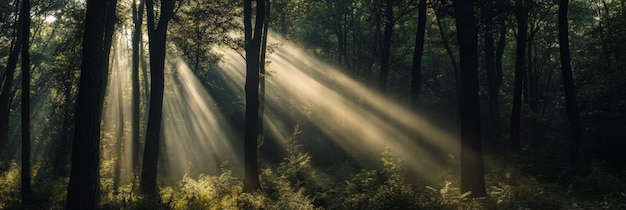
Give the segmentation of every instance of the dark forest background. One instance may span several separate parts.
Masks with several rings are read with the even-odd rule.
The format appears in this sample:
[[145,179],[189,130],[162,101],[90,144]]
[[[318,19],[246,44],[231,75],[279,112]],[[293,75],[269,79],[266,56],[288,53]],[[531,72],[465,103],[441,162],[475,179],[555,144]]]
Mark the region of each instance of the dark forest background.
[[626,208],[625,152],[626,113],[626,0],[456,0],[117,0],[9,0],[0,2],[0,209],[318,209],[621,209]]

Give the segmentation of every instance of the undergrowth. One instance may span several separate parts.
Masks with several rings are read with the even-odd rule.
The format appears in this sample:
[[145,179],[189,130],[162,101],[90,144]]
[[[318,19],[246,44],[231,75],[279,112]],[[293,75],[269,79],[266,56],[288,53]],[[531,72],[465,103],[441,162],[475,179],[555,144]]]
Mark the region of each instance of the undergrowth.
[[[185,176],[174,184],[161,184],[160,199],[150,200],[142,197],[137,191],[137,181],[120,185],[114,190],[109,177],[103,176],[101,208],[106,209],[626,209],[625,181],[614,173],[609,172],[600,165],[593,165],[590,171],[577,175],[573,183],[565,186],[539,180],[518,170],[504,167],[496,160],[488,159],[486,163],[487,197],[475,199],[468,196],[471,192],[461,193],[459,187],[459,181],[451,176],[442,175],[434,185],[419,184],[405,180],[406,167],[402,159],[394,155],[391,148],[385,149],[381,155],[380,167],[373,169],[361,169],[349,163],[340,164],[324,172],[313,167],[310,156],[301,150],[295,141],[295,135],[288,144],[288,153],[283,162],[275,168],[263,168],[260,175],[261,190],[254,193],[244,193],[242,181],[233,175],[231,169],[224,167],[219,175],[200,175],[196,177]],[[62,209],[64,204],[64,190],[67,184],[67,179],[53,181],[44,181],[34,184],[35,200],[41,202],[36,209]],[[0,175],[0,209],[21,209],[19,197],[19,169],[17,163],[9,163],[10,167]],[[450,156],[450,164],[458,164],[456,157]],[[438,174],[451,174],[450,168]]]

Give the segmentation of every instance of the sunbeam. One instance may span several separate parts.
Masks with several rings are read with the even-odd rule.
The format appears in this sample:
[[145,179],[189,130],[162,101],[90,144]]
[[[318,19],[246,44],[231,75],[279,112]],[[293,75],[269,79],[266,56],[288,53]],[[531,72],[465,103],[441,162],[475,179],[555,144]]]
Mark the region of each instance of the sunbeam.
[[[393,152],[403,158],[418,172],[429,172],[431,166],[447,154],[458,154],[459,145],[452,134],[432,124],[426,119],[371,89],[368,85],[357,82],[335,68],[319,60],[274,34],[270,32],[269,43],[283,43],[268,57],[269,61],[266,92],[266,129],[281,141],[285,140],[284,136],[290,133],[296,124],[311,124],[315,130],[302,130],[309,136],[319,136],[311,138],[323,142],[327,139],[340,146],[342,150],[364,165],[378,164],[379,154],[389,145]],[[221,64],[222,72],[232,88],[243,95],[245,61],[235,51],[223,50],[224,58]],[[323,133],[314,134],[318,130]],[[301,143],[307,145],[307,141]]]
[[166,75],[166,92],[164,98],[163,122],[164,128],[163,135],[165,143],[168,170],[178,177],[187,172],[196,172],[211,173],[220,172],[221,165],[225,160],[234,165],[240,162],[233,147],[233,132],[226,122],[225,118],[221,115],[213,99],[182,59],[177,58],[170,62],[171,73]]

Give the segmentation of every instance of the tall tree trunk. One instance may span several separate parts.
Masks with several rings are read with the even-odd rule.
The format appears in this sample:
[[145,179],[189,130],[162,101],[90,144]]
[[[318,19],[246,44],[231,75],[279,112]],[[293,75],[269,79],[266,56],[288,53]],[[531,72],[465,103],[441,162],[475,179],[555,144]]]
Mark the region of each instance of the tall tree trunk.
[[383,35],[383,39],[381,55],[380,73],[379,82],[380,92],[387,92],[387,79],[389,70],[390,62],[391,40],[392,40],[394,20],[393,11],[393,0],[385,0],[385,25]]
[[412,92],[411,97],[414,105],[418,105],[420,96],[421,76],[421,70],[422,58],[424,47],[425,30],[426,22],[426,13],[427,7],[426,0],[420,0],[418,7],[418,25],[416,34],[415,47],[413,55],[412,73],[411,90]]
[[461,95],[460,99],[461,131],[461,193],[471,192],[471,197],[485,197],[486,195],[482,154],[482,146],[480,128],[480,123],[478,71],[478,59],[477,28],[473,8],[473,1],[469,0],[453,0],[456,15],[457,37],[459,46],[461,69]]
[[560,51],[561,69],[563,79],[567,113],[570,124],[572,135],[569,147],[570,161],[573,164],[578,164],[581,158],[580,148],[583,137],[582,125],[576,100],[576,92],[572,72],[569,44],[568,29],[568,19],[567,15],[568,5],[568,0],[559,0],[559,6],[558,23]]
[[22,42],[22,34],[23,26],[22,28],[23,17],[18,15],[19,11],[19,1],[16,1],[15,6],[15,14],[20,17],[15,23],[15,29],[16,33],[12,43],[10,52],[6,67],[4,72],[3,81],[0,82],[3,86],[0,90],[0,154],[4,154],[4,151],[8,142],[10,105],[11,97],[13,96],[12,91],[15,70],[17,65],[18,60]]
[[160,140],[163,101],[164,83],[164,71],[166,51],[166,39],[168,22],[173,16],[174,4],[175,0],[162,0],[160,7],[160,15],[158,25],[154,25],[155,20],[154,13],[154,4],[152,0],[147,0],[146,3],[148,26],[148,30],[150,57],[151,81],[150,106],[146,134],[143,163],[140,186],[141,190],[145,195],[158,197],[157,180],[157,174]]
[[522,0],[516,0],[516,5],[517,33],[515,63],[515,73],[514,84],[513,103],[511,117],[510,137],[511,148],[513,152],[519,151],[521,146],[520,126],[521,118],[521,109],[522,83],[524,75],[525,63],[524,56],[527,37],[527,22],[528,14]]
[[263,25],[263,33],[261,39],[261,46],[259,68],[260,66],[259,97],[259,128],[259,137],[263,142],[264,138],[264,122],[263,122],[265,107],[265,92],[266,72],[265,65],[267,46],[267,41],[269,25],[271,6],[270,0],[265,0],[266,7],[265,14],[265,18],[266,20]]
[[108,60],[104,60],[105,54],[109,54],[109,49],[105,49],[105,37],[113,34],[104,34],[107,22],[115,20],[111,18],[107,19],[107,11],[115,10],[117,0],[107,1],[88,1],[85,23],[80,81],[76,107],[74,137],[72,149],[72,164],[67,196],[67,209],[93,209],[97,208],[100,198],[99,168],[100,164],[100,120],[105,87],[108,71],[103,66],[107,65]]
[[487,77],[488,83],[487,87],[489,118],[488,122],[489,132],[487,136],[489,140],[489,146],[494,149],[496,142],[495,141],[499,135],[499,106],[498,102],[499,92],[499,84],[497,84],[497,77],[495,67],[494,43],[493,28],[494,27],[493,20],[493,12],[494,8],[493,1],[489,0],[486,4],[481,7],[481,14],[483,17],[483,22],[485,26],[483,35],[484,39],[484,67],[487,73]]
[[31,154],[30,137],[30,62],[29,44],[30,28],[30,0],[23,0],[22,7],[21,16],[23,20],[22,27],[23,27],[21,52],[22,62],[21,66],[22,72],[22,102],[21,106],[22,128],[22,148],[21,183],[21,192],[22,206],[27,206],[30,204],[31,184],[31,167],[30,158]]
[[245,85],[246,99],[245,129],[244,150],[244,192],[256,192],[260,187],[258,168],[258,156],[257,145],[259,130],[258,124],[259,120],[259,73],[261,39],[265,8],[264,0],[256,0],[256,13],[255,26],[253,35],[252,20],[252,0],[244,0],[244,28],[245,40],[246,62],[246,81]]
[[140,108],[139,77],[139,55],[142,32],[143,11],[144,11],[143,7],[144,1],[140,0],[138,5],[136,4],[136,0],[133,0],[132,8],[132,12],[134,28],[132,42],[132,103],[132,129],[132,161],[133,175],[137,177],[140,167],[139,154],[140,142],[139,138],[140,126]]
[[503,60],[504,51],[506,46],[506,37],[507,31],[504,14],[503,16],[502,14],[498,16],[498,27],[499,31],[498,44],[495,51],[495,70],[493,74],[488,78],[490,88],[489,93],[489,112],[490,120],[492,124],[494,132],[493,137],[494,137],[494,141],[501,136],[502,130],[500,120],[500,111],[499,92],[502,81],[503,64],[502,60]]

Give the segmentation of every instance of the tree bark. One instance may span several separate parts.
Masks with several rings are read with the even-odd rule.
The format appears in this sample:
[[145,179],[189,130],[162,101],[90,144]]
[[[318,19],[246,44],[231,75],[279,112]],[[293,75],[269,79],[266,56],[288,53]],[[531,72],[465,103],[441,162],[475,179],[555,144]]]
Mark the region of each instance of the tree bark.
[[158,160],[159,154],[161,127],[163,99],[164,85],[164,71],[166,51],[166,39],[168,22],[173,16],[174,0],[165,0],[161,1],[160,10],[161,14],[159,18],[158,25],[154,25],[155,18],[154,15],[154,2],[151,0],[146,0],[148,27],[149,46],[150,56],[151,82],[150,105],[146,135],[142,170],[140,186],[141,190],[145,195],[158,197],[157,176]]
[[516,5],[517,33],[515,63],[515,73],[514,84],[513,103],[511,117],[510,137],[511,148],[513,152],[518,152],[521,147],[520,125],[521,119],[521,100],[523,84],[522,83],[524,76],[525,62],[524,57],[527,35],[527,12],[522,0],[516,0]]
[[140,45],[142,34],[142,29],[141,29],[143,18],[143,8],[144,1],[140,0],[139,5],[135,5],[137,1],[133,0],[132,8],[134,29],[132,43],[132,91],[132,129],[132,162],[133,174],[137,176],[140,169],[139,151],[140,145],[139,135],[140,119],[140,104],[139,100],[140,96],[139,91],[139,57]]
[[582,125],[576,99],[576,91],[572,73],[572,69],[571,62],[569,45],[568,28],[568,19],[567,15],[568,5],[568,0],[559,0],[559,6],[558,23],[559,37],[558,37],[560,48],[561,71],[563,79],[566,104],[567,113],[569,120],[572,137],[569,147],[570,162],[573,164],[578,164],[581,158],[580,148],[583,137]]
[[494,27],[493,20],[493,12],[494,8],[493,1],[489,0],[485,5],[481,6],[481,14],[483,17],[484,29],[483,33],[484,41],[483,52],[484,50],[484,67],[486,71],[488,83],[487,88],[489,117],[488,124],[489,131],[487,135],[490,148],[494,148],[500,132],[499,127],[499,105],[498,101],[499,95],[499,86],[495,66],[495,57],[494,52],[495,48],[494,44],[493,27]]
[[22,31],[23,29],[22,24],[23,20],[22,16],[18,15],[19,11],[19,1],[16,1],[16,6],[15,10],[16,16],[19,16],[19,18],[15,23],[15,31],[16,31],[12,46],[4,73],[3,80],[2,84],[3,84],[2,88],[0,91],[0,154],[4,154],[4,151],[8,142],[9,123],[10,105],[12,94],[14,75],[18,60],[22,42]]
[[260,187],[258,168],[258,156],[257,145],[259,130],[259,70],[259,65],[262,29],[264,21],[264,17],[265,7],[264,0],[256,0],[256,15],[254,33],[252,27],[252,0],[244,0],[244,28],[245,40],[246,62],[246,81],[245,85],[246,99],[245,129],[244,150],[244,192],[256,192]]
[[266,7],[265,14],[265,18],[266,20],[263,25],[263,31],[261,39],[261,46],[259,68],[260,66],[259,97],[259,137],[263,142],[264,138],[264,122],[263,122],[265,107],[265,92],[266,72],[265,65],[267,46],[267,41],[269,25],[270,16],[271,8],[271,3],[269,0],[265,0]]
[[381,55],[380,73],[379,82],[380,92],[387,92],[387,79],[389,70],[390,62],[390,56],[391,44],[393,32],[394,19],[393,12],[393,0],[386,0],[385,6],[385,25],[383,35],[383,39]]
[[103,66],[108,64],[108,60],[104,60],[105,54],[109,54],[109,49],[105,49],[105,42],[106,14],[110,6],[114,12],[117,0],[101,1],[94,1],[87,1],[87,8],[83,41],[83,46],[80,81],[76,107],[74,137],[72,149],[72,164],[67,196],[67,209],[93,209],[97,208],[100,198],[99,168],[100,164],[100,120],[104,95],[106,76],[108,72]]
[[502,60],[503,60],[504,51],[506,46],[506,37],[507,31],[505,19],[504,14],[499,14],[498,19],[499,34],[498,43],[495,53],[495,71],[492,78],[493,79],[490,83],[497,92],[491,92],[490,101],[489,100],[490,108],[490,117],[491,117],[496,130],[497,134],[501,134],[502,130],[500,122],[500,113],[499,90],[502,82],[503,64]]
[[411,93],[413,104],[418,106],[420,96],[421,78],[421,70],[422,58],[424,47],[425,32],[427,7],[426,0],[420,0],[418,7],[418,25],[416,33],[415,47],[413,55],[412,74],[411,88],[412,94]]
[[477,28],[473,8],[473,1],[469,0],[453,0],[456,17],[457,35],[459,46],[461,69],[460,79],[461,91],[460,103],[461,129],[461,193],[471,192],[470,197],[485,197],[486,195],[482,154],[482,147],[480,125],[478,70],[478,59]]
[[31,165],[30,161],[31,157],[30,123],[30,56],[29,48],[30,24],[30,0],[23,0],[22,4],[21,15],[20,15],[23,20],[22,27],[23,27],[21,53],[22,61],[21,65],[22,71],[22,102],[21,106],[22,140],[22,151],[21,155],[22,160],[21,169],[21,192],[22,206],[27,206],[30,204],[31,186]]

